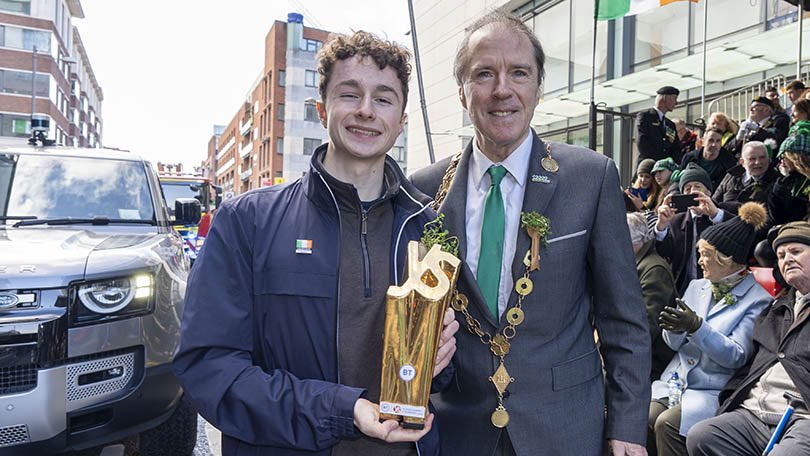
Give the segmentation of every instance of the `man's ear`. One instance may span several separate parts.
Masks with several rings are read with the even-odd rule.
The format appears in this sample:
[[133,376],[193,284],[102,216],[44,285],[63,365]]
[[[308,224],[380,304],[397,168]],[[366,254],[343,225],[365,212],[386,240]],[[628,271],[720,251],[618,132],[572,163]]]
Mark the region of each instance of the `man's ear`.
[[467,110],[466,96],[465,96],[463,88],[463,84],[462,86],[459,86],[458,91],[459,98],[462,105],[465,110]]
[[400,128],[403,129],[404,129],[404,125],[405,125],[408,119],[408,115],[407,113],[403,113],[401,117],[400,124]]
[[316,103],[316,109],[318,113],[319,118],[322,124],[326,129],[327,125],[327,113],[323,102],[319,101],[317,102]]

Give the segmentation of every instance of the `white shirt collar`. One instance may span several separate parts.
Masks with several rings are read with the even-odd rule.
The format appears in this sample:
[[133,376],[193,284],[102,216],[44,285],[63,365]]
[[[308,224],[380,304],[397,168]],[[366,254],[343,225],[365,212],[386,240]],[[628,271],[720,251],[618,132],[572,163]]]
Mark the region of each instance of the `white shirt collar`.
[[657,108],[658,107],[654,107],[654,108],[658,114],[659,120],[660,121],[662,121],[665,115],[665,113]]
[[533,133],[529,130],[526,137],[520,145],[501,163],[494,163],[479,149],[474,138],[472,140],[472,152],[469,165],[472,172],[472,176],[476,188],[480,188],[481,181],[489,168],[493,165],[502,165],[522,189],[526,182],[531,154]]

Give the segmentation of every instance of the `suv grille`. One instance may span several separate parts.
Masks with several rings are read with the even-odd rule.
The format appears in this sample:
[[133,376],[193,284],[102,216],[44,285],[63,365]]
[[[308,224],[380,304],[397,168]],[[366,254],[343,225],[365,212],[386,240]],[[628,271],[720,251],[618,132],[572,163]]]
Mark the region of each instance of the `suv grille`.
[[26,425],[14,425],[16,426],[0,427],[0,448],[24,443],[29,441],[29,437],[27,427]]
[[[24,392],[34,389],[37,385],[37,366],[34,364],[21,365],[8,367],[0,367],[0,395]],[[4,429],[0,427],[0,433]]]

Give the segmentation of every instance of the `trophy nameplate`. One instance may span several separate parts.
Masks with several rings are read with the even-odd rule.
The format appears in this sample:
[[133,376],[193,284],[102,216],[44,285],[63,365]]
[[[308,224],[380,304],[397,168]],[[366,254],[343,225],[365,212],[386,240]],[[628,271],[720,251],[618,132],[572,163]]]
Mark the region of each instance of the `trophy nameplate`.
[[420,244],[414,240],[408,243],[407,276],[403,286],[390,286],[386,295],[386,314],[382,366],[380,406],[380,419],[398,419],[404,427],[420,429],[424,427],[435,361],[444,315],[452,298],[458,276],[460,260],[452,254],[441,251],[440,246],[435,244],[420,260]]

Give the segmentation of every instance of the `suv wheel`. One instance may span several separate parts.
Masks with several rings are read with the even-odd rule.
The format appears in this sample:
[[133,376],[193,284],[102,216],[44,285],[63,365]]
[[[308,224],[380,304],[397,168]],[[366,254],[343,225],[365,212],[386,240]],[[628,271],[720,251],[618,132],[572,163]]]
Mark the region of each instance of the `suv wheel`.
[[188,401],[184,396],[175,410],[168,420],[154,428],[140,434],[140,441],[139,452],[140,456],[156,456],[165,455],[192,456],[197,439],[197,414]]

